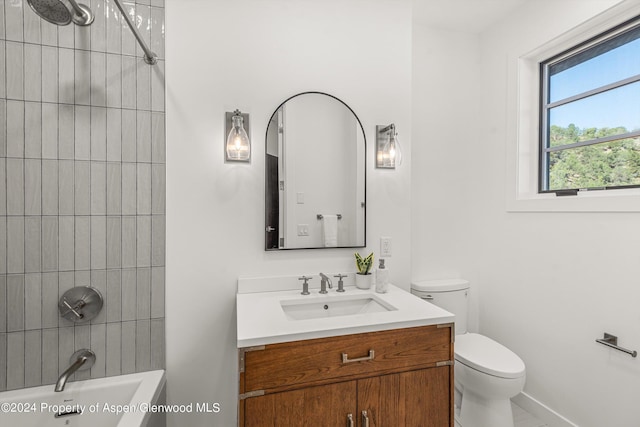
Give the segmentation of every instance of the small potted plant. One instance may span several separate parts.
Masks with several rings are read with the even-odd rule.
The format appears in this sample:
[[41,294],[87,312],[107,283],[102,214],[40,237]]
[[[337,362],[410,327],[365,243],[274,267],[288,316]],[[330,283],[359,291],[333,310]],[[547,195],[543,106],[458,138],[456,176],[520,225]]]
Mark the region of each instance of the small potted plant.
[[361,289],[368,289],[372,286],[373,276],[370,271],[373,265],[374,261],[374,256],[373,252],[364,258],[360,254],[356,252],[355,254],[356,264],[358,271],[355,277],[356,278],[355,282],[357,287]]

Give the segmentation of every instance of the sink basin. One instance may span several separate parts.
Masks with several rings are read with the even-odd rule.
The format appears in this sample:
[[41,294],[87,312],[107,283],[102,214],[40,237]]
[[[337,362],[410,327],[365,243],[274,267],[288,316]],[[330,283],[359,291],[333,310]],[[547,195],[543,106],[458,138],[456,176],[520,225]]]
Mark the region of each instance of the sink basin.
[[363,295],[341,296],[337,297],[335,296],[324,298],[315,298],[311,300],[303,298],[292,300],[284,300],[280,302],[283,311],[289,320],[300,320],[346,316],[350,316],[359,314],[385,312],[397,309],[373,294],[365,294]]

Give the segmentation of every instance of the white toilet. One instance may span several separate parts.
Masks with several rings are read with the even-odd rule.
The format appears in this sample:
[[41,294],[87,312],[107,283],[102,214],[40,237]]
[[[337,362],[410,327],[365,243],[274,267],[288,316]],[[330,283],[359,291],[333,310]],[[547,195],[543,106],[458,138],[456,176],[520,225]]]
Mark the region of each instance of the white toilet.
[[455,388],[455,419],[457,427],[514,427],[510,398],[522,392],[525,382],[525,364],[514,352],[484,335],[467,332],[467,318],[469,281],[452,278],[451,280],[440,280],[418,281],[412,283],[412,293],[456,315],[454,344],[455,362],[454,368]]

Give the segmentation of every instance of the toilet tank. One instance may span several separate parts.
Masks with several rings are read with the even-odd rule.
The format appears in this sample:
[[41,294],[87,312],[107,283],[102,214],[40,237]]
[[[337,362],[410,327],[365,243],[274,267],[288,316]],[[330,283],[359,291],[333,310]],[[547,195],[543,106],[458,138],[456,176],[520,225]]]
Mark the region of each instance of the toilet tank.
[[445,279],[441,280],[432,280],[414,281],[411,286],[411,292],[415,295],[448,311],[455,315],[455,334],[462,334],[467,332],[468,296],[468,292],[470,285],[468,281],[461,279]]

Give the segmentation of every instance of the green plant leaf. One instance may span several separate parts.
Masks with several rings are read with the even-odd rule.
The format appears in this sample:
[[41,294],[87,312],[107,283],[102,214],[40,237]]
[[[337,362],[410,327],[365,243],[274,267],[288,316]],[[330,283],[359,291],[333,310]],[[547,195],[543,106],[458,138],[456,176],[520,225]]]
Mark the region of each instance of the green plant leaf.
[[360,254],[356,252],[355,254],[356,264],[359,274],[368,274],[373,265],[374,259],[374,254],[373,252],[368,255],[364,258]]

